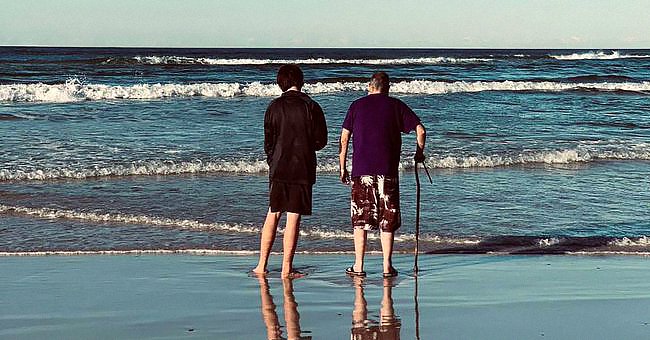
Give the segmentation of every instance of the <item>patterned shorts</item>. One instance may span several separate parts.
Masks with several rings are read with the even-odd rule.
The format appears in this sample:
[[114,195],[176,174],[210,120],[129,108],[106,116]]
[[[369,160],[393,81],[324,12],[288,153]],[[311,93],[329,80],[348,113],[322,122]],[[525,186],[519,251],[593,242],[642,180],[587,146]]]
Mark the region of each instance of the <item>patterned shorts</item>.
[[385,232],[393,232],[401,226],[401,220],[399,198],[399,183],[397,177],[393,177],[372,175],[368,176],[352,177],[351,214],[352,223],[355,229],[374,230],[380,229]]

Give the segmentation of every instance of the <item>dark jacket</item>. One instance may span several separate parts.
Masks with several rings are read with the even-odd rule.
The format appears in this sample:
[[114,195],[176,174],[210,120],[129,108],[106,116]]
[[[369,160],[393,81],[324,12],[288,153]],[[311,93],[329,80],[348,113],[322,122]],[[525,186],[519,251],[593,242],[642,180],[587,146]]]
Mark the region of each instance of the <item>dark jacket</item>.
[[316,151],[321,149],[327,144],[327,129],[324,114],[320,106],[307,95],[298,91],[287,91],[270,103],[266,111],[264,119],[264,148],[269,166],[269,176],[271,181],[299,184],[314,184],[316,176]]

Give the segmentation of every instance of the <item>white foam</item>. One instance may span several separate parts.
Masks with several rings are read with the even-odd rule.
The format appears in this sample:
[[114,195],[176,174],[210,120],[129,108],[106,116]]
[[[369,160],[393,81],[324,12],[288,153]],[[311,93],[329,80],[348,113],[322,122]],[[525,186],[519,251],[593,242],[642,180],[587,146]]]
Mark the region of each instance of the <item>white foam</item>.
[[[446,156],[435,158],[429,158],[426,164],[433,168],[464,168],[487,167],[494,167],[533,164],[563,164],[589,162],[599,160],[650,160],[650,149],[639,147],[634,147],[624,150],[595,150],[577,149],[542,151],[524,153],[508,155],[488,155],[466,156]],[[412,162],[405,162],[403,166],[410,167]]]
[[[100,167],[76,167],[72,166],[31,170],[0,169],[0,181],[52,180],[61,179],[81,179],[101,177],[144,176],[155,176],[210,173],[259,174],[268,172],[268,166],[265,160],[213,160],[205,161],[197,160],[188,162],[154,161],[138,161],[128,165],[119,165]],[[449,169],[513,166],[531,164],[561,164],[584,163],[602,160],[650,160],[650,143],[640,143],[635,145],[625,146],[616,146],[616,149],[610,150],[583,148],[529,152],[515,154],[471,155],[435,155],[428,157],[426,163],[429,168]],[[320,173],[334,173],[339,171],[338,160],[321,158],[316,170]],[[413,165],[411,158],[403,158],[399,166],[400,170],[412,169]]]
[[[281,91],[277,85],[255,82],[243,84],[239,83],[152,84],[141,84],[126,86],[119,85],[85,84],[77,79],[72,79],[62,84],[20,84],[0,85],[0,101],[17,102],[64,102],[110,100],[147,100],[169,98],[198,97],[217,97],[228,98],[245,96],[260,97],[269,97],[281,95]],[[469,82],[463,81],[447,82],[420,80],[395,82],[391,86],[391,93],[410,95],[429,95],[471,92],[494,91],[561,91],[587,89],[593,90],[614,91],[620,90],[638,92],[650,92],[650,82],[582,83],[566,83],[546,81],[542,82],[520,81],[481,81]],[[338,82],[326,83],[319,82],[311,84],[306,84],[303,89],[308,94],[320,94],[346,92],[364,92],[367,88],[366,82]]]
[[149,176],[220,172],[239,173],[255,173],[268,171],[268,166],[265,161],[259,160],[246,161],[240,160],[234,160],[208,161],[204,162],[198,160],[190,162],[179,162],[147,161],[139,162],[128,165],[119,165],[103,167],[82,168],[72,167],[66,167],[43,169],[28,171],[0,169],[0,180],[46,180],[67,178],[80,179],[98,177],[121,176]]
[[102,255],[167,255],[174,254],[193,255],[206,256],[227,255],[248,256],[258,253],[255,251],[249,251],[241,250],[237,251],[227,250],[201,249],[134,249],[130,250],[103,250],[81,251],[36,251],[14,252],[0,252],[0,257],[42,256],[79,256]]
[[609,242],[610,247],[611,246],[626,247],[646,247],[650,246],[650,237],[644,236],[635,239],[626,237],[615,239]]
[[[120,256],[124,255],[129,256],[154,255],[182,255],[205,256],[221,256],[225,255],[232,256],[251,256],[259,253],[259,251],[241,250],[198,249],[132,249],[128,250],[78,250],[80,251],[68,250],[34,251],[6,252],[0,252],[0,257],[31,257],[54,256]],[[334,255],[353,254],[353,251],[296,251],[297,254],[314,255]],[[367,254],[379,255],[382,251],[377,251],[369,250]],[[271,252],[272,255],[283,255],[278,252]],[[395,253],[411,253],[404,251],[395,251]]]
[[241,58],[218,58],[196,57],[172,56],[137,56],[132,59],[139,63],[153,65],[164,64],[162,65],[189,64],[212,65],[255,65],[278,64],[331,64],[384,65],[399,65],[418,64],[422,65],[433,64],[445,64],[486,62],[493,60],[485,58],[464,58],[442,57],[402,58],[374,59],[344,59],[322,58],[292,59],[263,59]]
[[589,51],[591,52],[578,53],[574,53],[567,55],[550,55],[550,57],[559,60],[608,60],[619,59],[642,58],[650,58],[650,55],[631,55],[621,54],[617,51],[612,51],[610,55],[602,51]]
[[[0,214],[11,214],[22,215],[45,219],[61,219],[85,221],[93,223],[113,223],[139,225],[149,225],[157,227],[166,227],[204,231],[211,231],[256,234],[260,232],[260,227],[242,224],[222,223],[208,223],[192,220],[120,213],[85,212],[67,209],[57,209],[41,207],[28,207],[4,205],[0,204]],[[353,239],[353,233],[342,230],[329,231],[314,227],[304,226],[300,231],[300,236],[319,239]],[[424,242],[454,244],[475,244],[481,241],[474,238],[453,238],[434,235],[422,235],[419,241]],[[395,238],[395,242],[409,242],[415,239],[414,234],[401,234]],[[368,238],[372,240],[379,240],[379,233],[369,233]],[[278,227],[278,232],[282,234],[285,230]],[[71,255],[84,254],[77,252],[70,252]],[[143,252],[155,252],[158,250],[147,250]],[[117,251],[109,251],[118,254],[122,253]],[[176,250],[165,250],[173,253]],[[45,251],[44,255],[49,254]]]
[[650,256],[650,252],[644,252],[646,251],[641,252],[627,251],[577,251],[575,252],[566,252],[565,254],[569,255],[586,256],[639,256],[648,257]]
[[546,238],[542,239],[539,239],[538,241],[538,245],[541,247],[547,247],[559,244],[560,243],[560,239],[558,238]]
[[206,223],[193,220],[179,219],[121,213],[85,212],[64,209],[40,208],[36,208],[16,206],[0,205],[0,214],[16,214],[48,219],[63,219],[87,221],[97,223],[117,223],[141,225],[151,225],[163,227],[170,227],[183,229],[217,231],[225,231],[237,233],[258,233],[260,228],[248,225],[239,224],[217,223]]

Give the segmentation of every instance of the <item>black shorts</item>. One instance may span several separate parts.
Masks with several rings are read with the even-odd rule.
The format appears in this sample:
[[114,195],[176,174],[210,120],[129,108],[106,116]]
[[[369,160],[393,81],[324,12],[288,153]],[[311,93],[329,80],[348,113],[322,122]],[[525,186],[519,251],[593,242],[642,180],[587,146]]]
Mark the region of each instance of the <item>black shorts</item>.
[[271,212],[289,212],[304,215],[311,215],[312,211],[312,184],[295,184],[271,181],[269,185],[269,196],[270,204],[269,204]]

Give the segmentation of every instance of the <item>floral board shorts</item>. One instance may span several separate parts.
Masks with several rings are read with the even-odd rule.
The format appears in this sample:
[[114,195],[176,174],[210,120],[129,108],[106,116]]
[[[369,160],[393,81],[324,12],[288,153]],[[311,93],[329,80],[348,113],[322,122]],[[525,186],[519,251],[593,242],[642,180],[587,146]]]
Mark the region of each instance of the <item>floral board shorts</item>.
[[401,225],[401,219],[399,199],[399,182],[397,177],[393,177],[373,175],[352,177],[351,210],[351,218],[354,229],[375,230],[380,229],[384,232],[395,232]]

